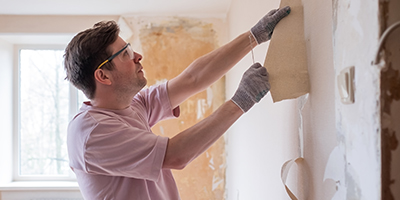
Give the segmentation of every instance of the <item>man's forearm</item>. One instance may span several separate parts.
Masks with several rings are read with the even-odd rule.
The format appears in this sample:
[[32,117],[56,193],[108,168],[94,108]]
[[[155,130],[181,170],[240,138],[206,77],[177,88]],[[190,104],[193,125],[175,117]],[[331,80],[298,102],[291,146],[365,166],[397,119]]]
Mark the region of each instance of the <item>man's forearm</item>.
[[192,63],[185,71],[187,73],[194,77],[195,77],[195,84],[198,88],[199,92],[203,90],[226,74],[231,68],[241,60],[244,56],[248,54],[252,47],[258,46],[255,40],[249,31],[242,34],[230,42],[223,46],[199,58]]
[[169,140],[166,155],[165,155],[163,167],[173,169],[182,169],[194,159],[206,150],[226,132],[231,125],[243,114],[243,111],[235,104],[231,101],[227,101],[217,110],[211,115],[200,122],[175,136]]

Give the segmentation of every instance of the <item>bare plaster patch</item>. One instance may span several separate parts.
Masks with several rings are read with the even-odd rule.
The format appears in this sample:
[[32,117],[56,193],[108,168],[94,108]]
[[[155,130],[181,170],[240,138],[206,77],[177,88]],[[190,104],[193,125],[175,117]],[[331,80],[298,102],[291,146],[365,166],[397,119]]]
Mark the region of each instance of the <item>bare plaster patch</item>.
[[[218,47],[217,34],[212,23],[208,23],[201,20],[186,18],[169,17],[165,18],[151,18],[147,19],[138,17],[128,17],[125,22],[132,30],[132,36],[130,40],[132,47],[143,55],[142,64],[145,71],[145,75],[148,80],[148,85],[153,85],[170,80],[178,75],[190,65],[194,60]],[[201,155],[182,170],[173,172],[181,198],[194,200],[199,199],[224,199],[225,189],[225,143],[224,138],[220,138],[215,144],[208,149],[206,153]],[[223,103],[225,98],[224,87],[224,79],[221,79],[205,91],[199,93],[191,97],[180,105],[181,111],[181,116],[177,119],[172,119],[161,122],[152,127],[153,132],[171,138],[180,132],[185,130],[211,114],[214,108],[219,106]]]

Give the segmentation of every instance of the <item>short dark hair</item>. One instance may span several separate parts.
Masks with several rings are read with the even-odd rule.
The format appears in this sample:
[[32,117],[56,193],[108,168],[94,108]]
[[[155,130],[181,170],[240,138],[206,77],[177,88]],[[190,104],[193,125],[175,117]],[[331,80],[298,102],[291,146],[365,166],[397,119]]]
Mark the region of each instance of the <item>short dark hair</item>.
[[[111,56],[112,50],[108,47],[117,40],[120,31],[119,27],[115,21],[102,21],[97,23],[92,27],[77,34],[70,42],[66,48],[64,56],[64,67],[66,71],[66,79],[70,81],[75,87],[79,89],[90,99],[94,98],[95,90],[96,89],[95,82],[94,73],[98,66],[109,57]],[[109,62],[101,68],[111,70],[114,68],[112,62]]]

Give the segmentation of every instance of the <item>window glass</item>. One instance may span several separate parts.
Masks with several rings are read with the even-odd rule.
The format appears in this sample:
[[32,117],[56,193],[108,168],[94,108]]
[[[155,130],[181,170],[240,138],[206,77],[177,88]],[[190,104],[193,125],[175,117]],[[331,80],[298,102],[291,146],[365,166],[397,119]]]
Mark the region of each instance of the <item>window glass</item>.
[[66,143],[66,136],[69,119],[68,119],[70,108],[69,85],[68,81],[64,80],[65,74],[62,63],[64,50],[47,50],[21,49],[19,57],[19,121],[18,125],[19,129],[18,141],[19,151],[18,160],[19,176],[32,175],[67,176],[71,173],[68,163],[68,159]]

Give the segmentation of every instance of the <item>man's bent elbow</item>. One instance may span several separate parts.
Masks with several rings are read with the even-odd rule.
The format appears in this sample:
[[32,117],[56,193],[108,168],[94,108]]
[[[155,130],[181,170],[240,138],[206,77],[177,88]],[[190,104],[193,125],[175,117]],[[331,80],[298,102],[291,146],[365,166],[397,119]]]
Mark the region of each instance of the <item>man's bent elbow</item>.
[[178,170],[181,170],[185,168],[189,163],[190,162],[188,162],[184,159],[174,158],[176,159],[165,159],[163,164],[163,168]]

